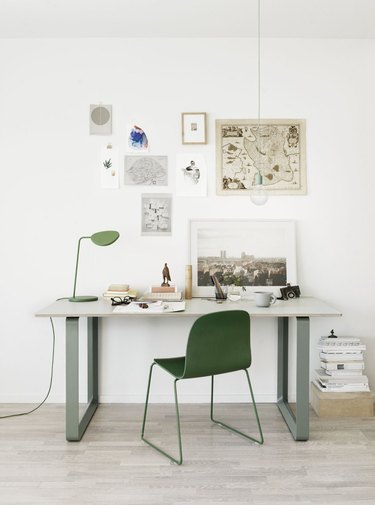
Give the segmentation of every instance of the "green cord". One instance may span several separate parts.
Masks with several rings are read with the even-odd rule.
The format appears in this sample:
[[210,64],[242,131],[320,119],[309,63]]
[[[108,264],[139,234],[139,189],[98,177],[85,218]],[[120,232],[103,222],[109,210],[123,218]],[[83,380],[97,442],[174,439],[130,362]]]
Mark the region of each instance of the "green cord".
[[45,397],[40,404],[39,403],[36,407],[29,411],[20,413],[6,415],[4,416],[0,416],[0,420],[1,419],[16,417],[30,414],[32,413],[38,409],[44,404],[48,397],[50,393],[52,385],[53,379],[54,360],[55,350],[55,330],[52,318],[50,316],[51,327],[52,325],[53,342],[52,351],[51,370],[49,387],[47,393]]

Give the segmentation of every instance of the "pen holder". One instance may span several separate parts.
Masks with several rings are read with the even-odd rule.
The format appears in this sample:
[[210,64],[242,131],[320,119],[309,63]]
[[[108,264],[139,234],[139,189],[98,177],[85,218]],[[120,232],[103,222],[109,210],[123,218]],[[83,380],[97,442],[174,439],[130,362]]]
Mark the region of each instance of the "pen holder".
[[215,298],[218,300],[225,300],[227,299],[228,291],[227,286],[220,286],[220,289],[217,289],[216,285],[215,288]]

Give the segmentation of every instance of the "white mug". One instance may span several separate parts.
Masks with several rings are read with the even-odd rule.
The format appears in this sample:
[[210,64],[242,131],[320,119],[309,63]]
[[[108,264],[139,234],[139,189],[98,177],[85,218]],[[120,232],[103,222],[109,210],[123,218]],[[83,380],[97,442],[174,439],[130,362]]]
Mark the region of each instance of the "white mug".
[[258,291],[254,293],[255,301],[255,303],[257,307],[268,307],[276,302],[276,298],[273,294],[269,292]]

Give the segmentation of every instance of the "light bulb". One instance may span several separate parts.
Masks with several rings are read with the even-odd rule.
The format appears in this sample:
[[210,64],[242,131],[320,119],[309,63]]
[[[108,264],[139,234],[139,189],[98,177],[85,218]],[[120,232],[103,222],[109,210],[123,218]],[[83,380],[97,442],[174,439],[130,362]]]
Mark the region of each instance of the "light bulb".
[[253,204],[258,205],[263,205],[267,202],[268,198],[268,193],[266,189],[263,184],[263,179],[261,175],[262,174],[257,173],[255,176],[254,185],[250,192],[250,198]]

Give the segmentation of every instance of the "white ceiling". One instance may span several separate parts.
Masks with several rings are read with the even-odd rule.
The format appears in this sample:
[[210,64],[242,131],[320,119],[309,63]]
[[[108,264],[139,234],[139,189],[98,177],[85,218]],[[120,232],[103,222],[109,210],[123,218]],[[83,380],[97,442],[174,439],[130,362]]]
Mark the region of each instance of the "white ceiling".
[[[0,0],[0,38],[37,38],[138,37],[254,37],[257,33],[257,0]],[[261,32],[263,37],[349,38],[375,38],[375,0],[261,0]]]

